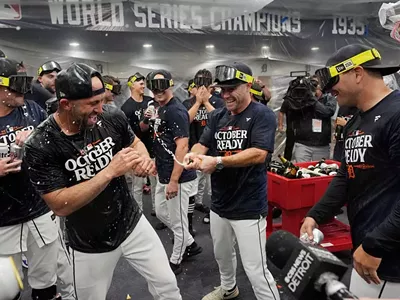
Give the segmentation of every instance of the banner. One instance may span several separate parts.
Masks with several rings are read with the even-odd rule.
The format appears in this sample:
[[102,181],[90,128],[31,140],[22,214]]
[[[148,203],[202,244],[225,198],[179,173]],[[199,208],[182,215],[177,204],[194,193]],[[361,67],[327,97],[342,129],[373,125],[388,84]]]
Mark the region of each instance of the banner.
[[91,0],[48,0],[38,5],[28,5],[32,2],[21,2],[13,0],[9,5],[4,5],[3,11],[0,10],[0,26],[7,27],[46,29],[80,28],[85,30],[100,31],[145,32],[176,33],[205,34],[225,34],[271,36],[287,36],[305,38],[316,36],[322,37],[337,36],[356,36],[369,37],[370,20],[362,17],[339,16],[326,20],[305,20],[297,11],[281,11],[277,10],[269,11],[268,6],[257,12],[239,10],[243,13],[237,17],[238,8],[233,5],[218,6],[208,5],[198,1],[199,5],[138,2],[139,1],[114,1],[106,2]]

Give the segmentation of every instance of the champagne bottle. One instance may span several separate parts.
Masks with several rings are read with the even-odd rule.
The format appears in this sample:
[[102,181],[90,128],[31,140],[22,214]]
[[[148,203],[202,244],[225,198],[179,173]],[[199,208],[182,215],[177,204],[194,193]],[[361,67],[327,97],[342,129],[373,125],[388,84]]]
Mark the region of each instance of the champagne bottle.
[[295,166],[288,168],[287,171],[284,176],[287,178],[292,179],[293,179],[297,178],[297,173],[299,169],[299,167],[298,166]]
[[295,167],[293,163],[292,162],[287,160],[287,159],[280,155],[278,155],[278,156],[282,162],[285,167],[288,168],[293,168]]

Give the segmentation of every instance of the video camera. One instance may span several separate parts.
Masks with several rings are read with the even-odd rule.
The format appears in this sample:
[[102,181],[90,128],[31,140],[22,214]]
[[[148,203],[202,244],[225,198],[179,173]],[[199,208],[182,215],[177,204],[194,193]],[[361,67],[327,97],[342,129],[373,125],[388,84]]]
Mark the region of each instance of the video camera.
[[317,88],[319,84],[318,80],[312,78],[308,72],[298,71],[293,71],[290,73],[290,77],[296,77],[289,83],[289,87],[283,99],[288,101],[290,109],[295,110],[300,110],[310,106],[314,105],[315,101],[315,93]]

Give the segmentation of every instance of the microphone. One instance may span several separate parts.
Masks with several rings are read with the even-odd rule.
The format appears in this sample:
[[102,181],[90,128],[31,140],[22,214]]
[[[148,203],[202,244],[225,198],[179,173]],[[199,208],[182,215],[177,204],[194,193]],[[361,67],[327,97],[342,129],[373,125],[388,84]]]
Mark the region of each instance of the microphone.
[[278,281],[286,290],[290,291],[294,298],[301,300],[310,300],[329,299],[333,300],[352,299],[359,299],[350,292],[344,284],[339,281],[347,271],[348,266],[327,250],[316,245],[305,243],[289,232],[280,230],[271,234],[267,241],[266,245],[268,258],[276,268],[271,268],[271,272]]

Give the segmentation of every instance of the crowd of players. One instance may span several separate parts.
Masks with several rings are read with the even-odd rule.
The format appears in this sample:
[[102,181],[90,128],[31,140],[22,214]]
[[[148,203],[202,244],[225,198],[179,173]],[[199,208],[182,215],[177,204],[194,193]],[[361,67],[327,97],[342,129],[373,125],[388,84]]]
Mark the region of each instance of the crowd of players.
[[[28,281],[32,289],[32,300],[62,299],[100,300],[106,298],[117,262],[122,257],[145,278],[154,299],[182,299],[175,276],[181,272],[185,258],[201,254],[203,248],[195,242],[192,218],[194,208],[205,213],[204,223],[209,223],[215,258],[218,263],[221,281],[220,286],[205,296],[204,300],[232,299],[240,295],[236,280],[236,261],[235,243],[239,248],[242,262],[257,299],[280,299],[275,280],[267,268],[266,253],[266,235],[267,195],[266,164],[268,154],[273,153],[276,124],[276,116],[266,105],[271,95],[262,82],[256,82],[250,68],[242,63],[217,66],[214,79],[209,70],[199,70],[188,87],[191,97],[183,103],[172,95],[173,77],[167,70],[156,70],[144,76],[136,72],[127,81],[132,95],[119,110],[112,101],[121,91],[119,78],[104,76],[88,65],[76,63],[63,70],[57,62],[47,62],[39,68],[35,82],[27,75],[23,63],[2,57],[0,61],[0,133],[2,157],[0,161],[0,255],[13,257],[21,274],[21,253],[25,253],[29,266]],[[341,169],[323,198],[308,214],[301,230],[312,236],[312,229],[330,218],[347,202],[355,250],[355,271],[352,278],[353,289],[367,290],[361,282],[374,282],[381,295],[392,296],[399,287],[400,266],[392,252],[399,249],[397,172],[389,177],[385,168],[392,168],[398,164],[398,92],[387,89],[381,77],[400,69],[381,66],[376,50],[352,45],[339,50],[318,74],[323,89],[329,88],[338,99],[339,104],[355,106],[363,112],[353,118],[345,135],[345,154]],[[174,233],[173,250],[169,259],[158,236],[143,214],[143,182],[148,177],[151,182],[153,209],[158,219]],[[210,176],[212,193],[211,210],[203,204],[204,186]],[[357,63],[335,72],[331,68],[353,57],[358,57]],[[12,143],[24,147],[23,159],[11,153]],[[146,86],[153,93],[152,98],[143,95]],[[376,88],[369,94],[365,91],[369,85]],[[64,219],[66,236],[62,231]]]

